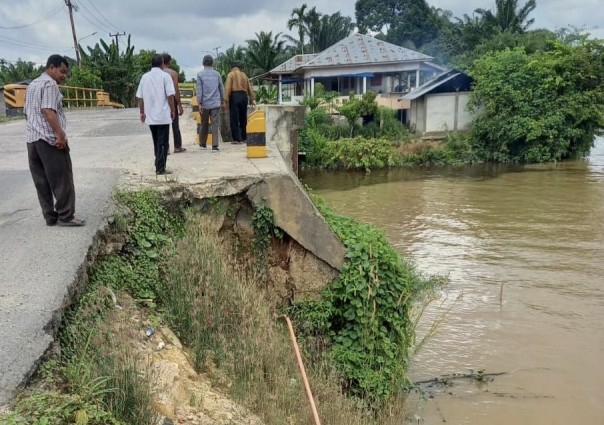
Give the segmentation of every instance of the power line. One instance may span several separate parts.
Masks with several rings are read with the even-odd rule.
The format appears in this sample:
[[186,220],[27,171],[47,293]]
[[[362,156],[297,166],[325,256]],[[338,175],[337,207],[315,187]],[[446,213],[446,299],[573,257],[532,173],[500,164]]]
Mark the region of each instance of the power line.
[[[79,11],[82,17],[83,17],[91,24],[97,28],[103,31],[106,31],[110,32],[114,30],[113,29],[105,24],[99,19],[81,2],[79,2],[79,6],[80,6],[84,9]],[[96,21],[97,23],[92,22],[89,17],[90,17]],[[87,12],[86,14],[82,11],[84,10]]]
[[0,26],[0,29],[19,29],[29,27],[43,22],[47,20],[55,15],[62,9],[62,4],[55,9],[47,16],[44,18],[40,20],[30,24],[26,24],[17,26],[9,27]]
[[113,28],[119,32],[120,31],[125,32],[124,30],[115,26],[110,20],[106,18],[103,14],[94,4],[91,0],[87,0],[88,3],[97,11],[101,18],[102,18]]
[[119,33],[119,32],[115,34],[109,34],[110,37],[115,37],[115,43],[118,49],[118,53],[119,51],[119,42],[118,37],[124,36],[126,35],[125,32]]
[[83,18],[90,24],[95,28],[103,32],[110,32],[111,30],[104,26],[98,26],[100,25],[94,22],[85,14],[80,11],[80,16]]
[[17,46],[22,47],[33,49],[44,50],[55,50],[53,51],[66,49],[69,47],[57,46],[50,46],[42,45],[14,39],[0,35],[0,40],[9,44],[12,44]]

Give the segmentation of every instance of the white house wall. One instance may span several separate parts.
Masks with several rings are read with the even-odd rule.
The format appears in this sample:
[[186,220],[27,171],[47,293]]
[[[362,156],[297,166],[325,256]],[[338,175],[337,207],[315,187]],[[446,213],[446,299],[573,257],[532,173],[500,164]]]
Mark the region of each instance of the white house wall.
[[457,121],[457,130],[469,130],[473,120],[474,116],[472,112],[467,110],[467,106],[470,98],[470,92],[459,93],[458,116]]
[[409,120],[413,130],[419,132],[424,132],[426,123],[425,120],[425,107],[424,96],[412,101],[409,114]]
[[[411,101],[409,112],[409,123],[417,132],[422,133],[450,131],[463,131],[469,129],[473,119],[473,112],[466,110],[470,94],[468,92],[454,93],[431,94],[420,97]],[[456,105],[456,96],[457,98],[457,108]]]
[[455,128],[455,93],[449,93],[445,94],[440,94],[426,95],[426,121],[425,132],[438,132],[456,129]]

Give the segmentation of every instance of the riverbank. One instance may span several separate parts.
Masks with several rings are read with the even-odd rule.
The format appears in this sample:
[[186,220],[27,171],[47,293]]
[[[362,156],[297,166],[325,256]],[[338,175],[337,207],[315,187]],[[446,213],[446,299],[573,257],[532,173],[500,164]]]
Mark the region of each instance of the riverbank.
[[[102,235],[99,261],[90,269],[89,280],[78,302],[68,311],[60,332],[61,357],[52,357],[41,366],[33,385],[19,396],[11,414],[2,418],[7,423],[27,423],[37,420],[59,423],[85,419],[87,424],[176,423],[257,424],[282,422],[309,423],[310,411],[281,315],[287,312],[290,304],[321,299],[322,287],[303,287],[300,282],[310,277],[302,257],[307,257],[283,231],[275,227],[266,209],[258,208],[245,213],[248,208],[241,198],[209,199],[195,206],[178,191],[161,195],[148,191],[117,194],[117,207],[111,227]],[[328,336],[308,331],[315,321],[298,310],[295,321],[308,363],[306,367],[322,420],[332,424],[400,424],[406,414],[402,409],[394,416],[385,409],[371,412],[359,407],[357,400],[342,393],[340,369],[318,348],[317,341],[327,342]],[[373,255],[385,261],[379,249]]]

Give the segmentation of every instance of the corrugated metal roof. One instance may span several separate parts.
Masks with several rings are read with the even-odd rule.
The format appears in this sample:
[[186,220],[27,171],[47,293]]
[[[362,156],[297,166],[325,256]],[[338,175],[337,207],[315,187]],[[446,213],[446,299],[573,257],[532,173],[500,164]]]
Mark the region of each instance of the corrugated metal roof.
[[290,73],[301,67],[304,64],[316,57],[319,54],[300,54],[302,55],[297,55],[293,57],[271,70],[271,73]]
[[315,58],[309,61],[303,66],[304,68],[315,67],[321,67],[337,65],[374,64],[381,63],[386,63],[406,61],[428,61],[433,59],[433,57],[402,47],[394,45],[367,35],[356,33],[342,40],[323,51]]
[[289,73],[299,69],[320,68],[334,66],[388,63],[408,61],[431,61],[433,57],[362,34],[353,34],[328,48],[319,54],[297,55],[272,70],[271,73]]
[[401,99],[410,100],[414,100],[420,97],[429,92],[435,88],[456,77],[462,74],[460,72],[455,70],[451,70],[441,74],[433,79],[424,84],[415,90],[413,90],[405,95],[401,97]]

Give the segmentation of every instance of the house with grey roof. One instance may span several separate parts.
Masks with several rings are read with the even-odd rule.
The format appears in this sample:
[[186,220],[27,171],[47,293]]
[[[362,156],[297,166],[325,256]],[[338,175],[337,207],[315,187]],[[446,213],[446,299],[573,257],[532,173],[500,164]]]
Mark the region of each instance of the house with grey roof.
[[468,130],[474,118],[474,113],[467,108],[473,79],[463,72],[454,69],[443,72],[416,89],[400,96],[401,109],[405,109],[404,121],[414,131],[421,134],[440,133],[448,131],[463,131]]
[[338,92],[342,97],[348,97],[351,92],[360,95],[370,90],[378,93],[378,104],[396,109],[401,109],[400,93],[410,92],[446,69],[433,62],[433,57],[362,34],[353,34],[317,54],[296,55],[273,69],[269,73],[272,78],[278,81],[278,104],[298,104],[305,94],[314,94],[316,84],[321,83],[326,91]]

